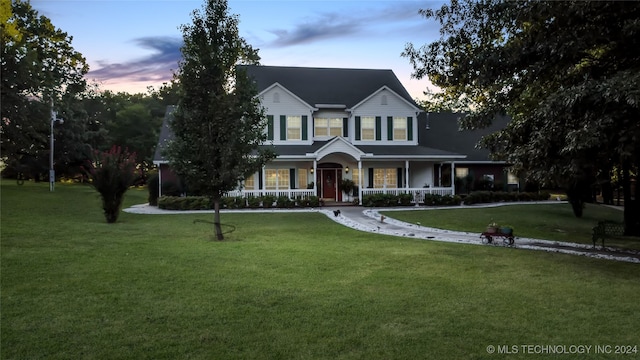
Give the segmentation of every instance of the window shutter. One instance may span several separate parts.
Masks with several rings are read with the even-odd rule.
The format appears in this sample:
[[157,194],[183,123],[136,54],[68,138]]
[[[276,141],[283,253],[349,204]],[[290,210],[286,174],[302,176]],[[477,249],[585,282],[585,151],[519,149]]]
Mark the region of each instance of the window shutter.
[[373,188],[374,186],[374,169],[372,168],[368,168],[368,188]]
[[274,120],[273,115],[267,115],[267,140],[274,140]]
[[290,179],[289,183],[290,185],[290,189],[296,189],[296,176],[295,168],[291,168],[290,171]]
[[403,168],[397,168],[397,186],[398,188],[402,188],[404,187],[402,181]]
[[258,179],[259,184],[257,185],[259,185],[259,189],[262,190],[263,188],[263,171],[259,171],[258,173],[259,173]]
[[280,118],[280,140],[286,140],[287,138],[287,126],[286,117],[285,115],[281,115]]
[[361,119],[359,116],[355,116],[355,140],[361,140]]
[[348,118],[343,118],[343,137],[348,137]]
[[409,141],[413,141],[413,119],[412,117],[408,117],[407,120],[407,140]]
[[301,138],[303,140],[308,140],[308,126],[307,121],[308,117],[305,115],[304,114],[301,118],[301,123],[302,121],[301,128],[302,133]]
[[375,128],[376,136],[376,140],[380,141],[381,139],[381,117],[379,116],[378,115],[375,119],[375,124],[376,130]]
[[393,128],[394,130],[393,121],[393,117],[389,116],[388,118],[387,116],[387,124],[388,140],[390,140],[390,141],[394,139]]

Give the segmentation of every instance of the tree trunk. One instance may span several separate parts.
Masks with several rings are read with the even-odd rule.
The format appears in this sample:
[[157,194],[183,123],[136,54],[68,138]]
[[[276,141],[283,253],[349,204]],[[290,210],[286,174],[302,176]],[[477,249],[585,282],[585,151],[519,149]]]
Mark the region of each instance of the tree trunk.
[[638,185],[636,180],[636,198],[632,200],[630,174],[630,164],[629,160],[624,160],[622,166],[622,180],[624,204],[624,234],[628,236],[640,236],[640,213],[638,197]]
[[221,227],[220,216],[220,199],[221,198],[218,197],[214,198],[214,228],[216,236],[216,239],[220,241],[224,240],[224,238]]

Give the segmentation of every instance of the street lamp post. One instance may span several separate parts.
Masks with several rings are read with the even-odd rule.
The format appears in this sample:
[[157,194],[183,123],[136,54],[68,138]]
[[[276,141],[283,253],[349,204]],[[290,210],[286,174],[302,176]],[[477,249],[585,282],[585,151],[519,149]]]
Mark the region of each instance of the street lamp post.
[[54,191],[55,178],[54,161],[54,124],[57,120],[61,124],[65,121],[61,118],[57,118],[57,114],[54,110],[53,106],[53,102],[51,102],[51,106],[50,133],[50,170],[49,172],[50,192]]

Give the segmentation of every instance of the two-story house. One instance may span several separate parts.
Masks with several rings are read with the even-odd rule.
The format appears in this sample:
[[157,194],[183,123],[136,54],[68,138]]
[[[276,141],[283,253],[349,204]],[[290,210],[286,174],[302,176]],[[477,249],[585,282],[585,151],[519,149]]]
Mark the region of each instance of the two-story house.
[[[419,198],[426,193],[453,194],[454,163],[466,159],[466,155],[434,148],[417,136],[428,126],[426,117],[391,70],[286,67],[266,66],[246,66],[246,70],[257,86],[258,95],[267,114],[268,124],[266,131],[269,144],[274,145],[277,157],[262,169],[247,178],[235,195],[259,195],[263,194],[284,195],[292,197],[314,195],[329,201],[348,201],[354,195],[361,199],[363,195],[377,193],[410,193]],[[169,124],[172,108],[168,108],[154,162],[160,169],[161,180],[172,176],[162,152],[165,142],[170,140]],[[343,194],[339,189],[342,179],[352,179],[357,187],[356,194]],[[447,167],[450,178],[442,182],[443,167]],[[448,186],[437,186],[444,183]]]

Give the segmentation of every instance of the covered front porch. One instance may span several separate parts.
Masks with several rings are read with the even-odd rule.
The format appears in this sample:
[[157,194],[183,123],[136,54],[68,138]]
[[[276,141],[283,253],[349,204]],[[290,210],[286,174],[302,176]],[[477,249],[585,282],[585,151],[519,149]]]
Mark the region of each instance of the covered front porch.
[[[325,201],[338,202],[356,202],[361,204],[364,196],[378,194],[410,194],[416,203],[421,202],[427,194],[448,195],[455,195],[454,178],[456,160],[465,157],[457,154],[446,153],[433,149],[421,148],[414,146],[360,146],[356,147],[342,138],[337,137],[305,153],[281,154],[260,171],[246,180],[242,189],[228,194],[230,196],[286,196],[292,199],[315,196]],[[449,171],[441,171],[445,168]]]

